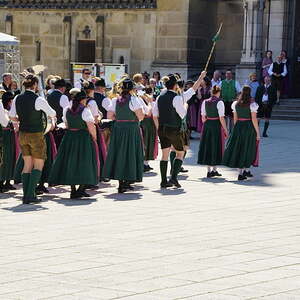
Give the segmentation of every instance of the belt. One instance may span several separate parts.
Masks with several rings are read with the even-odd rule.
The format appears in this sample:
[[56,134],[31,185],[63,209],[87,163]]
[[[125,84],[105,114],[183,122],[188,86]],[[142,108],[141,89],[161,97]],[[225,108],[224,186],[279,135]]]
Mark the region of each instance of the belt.
[[70,128],[67,130],[74,131],[78,131],[82,129],[74,128]]
[[238,118],[238,121],[251,121],[251,119],[249,118]]
[[219,117],[213,117],[215,118],[210,117],[212,118],[208,117],[207,120],[219,120]]

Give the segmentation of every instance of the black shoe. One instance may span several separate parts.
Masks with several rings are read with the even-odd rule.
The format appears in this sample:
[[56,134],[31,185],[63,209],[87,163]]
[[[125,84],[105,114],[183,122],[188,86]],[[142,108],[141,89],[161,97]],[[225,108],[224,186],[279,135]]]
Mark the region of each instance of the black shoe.
[[81,190],[77,191],[78,195],[81,197],[91,197],[90,194],[89,194],[84,191],[79,191]]
[[152,169],[148,166],[150,165],[144,165],[144,172],[148,172]]
[[162,188],[166,188],[173,187],[173,184],[169,182],[161,182],[160,187]]
[[100,182],[102,182],[106,183],[110,182],[110,179],[108,178],[100,178]]
[[212,171],[211,174],[212,172],[212,177],[220,177],[223,175],[221,174],[217,171]]
[[181,167],[180,172],[181,173],[185,173],[190,172],[188,170],[183,168],[184,167]]
[[128,190],[123,186],[122,186],[118,188],[118,193],[124,193]]
[[177,179],[170,179],[169,182],[171,184],[177,188],[181,188],[181,186],[178,181]]
[[150,171],[154,170],[153,169],[149,164],[148,166]]
[[41,195],[45,193],[49,193],[49,190],[44,186],[38,186],[36,189],[36,193],[37,195]]
[[239,175],[238,177],[238,181],[242,181],[247,179],[247,177],[243,175]]
[[267,137],[269,136],[265,133],[264,132],[263,137]]
[[6,183],[4,186],[5,189],[10,190],[16,190],[16,188],[12,185],[10,183]]
[[0,186],[0,193],[4,193],[9,191],[9,190],[2,186],[1,188]]
[[85,187],[84,185],[85,189],[95,190],[99,188],[97,185],[85,185]]
[[23,197],[23,204],[37,204],[41,202],[42,201],[38,198],[27,198]]
[[212,178],[213,176],[213,172],[207,172],[207,178]]
[[75,192],[71,192],[70,197],[70,199],[78,199],[82,197],[76,190]]
[[250,171],[244,171],[243,174],[243,176],[250,178],[254,176],[253,175]]
[[129,182],[125,182],[123,186],[126,190],[128,190],[133,191],[134,189],[135,188],[131,186]]

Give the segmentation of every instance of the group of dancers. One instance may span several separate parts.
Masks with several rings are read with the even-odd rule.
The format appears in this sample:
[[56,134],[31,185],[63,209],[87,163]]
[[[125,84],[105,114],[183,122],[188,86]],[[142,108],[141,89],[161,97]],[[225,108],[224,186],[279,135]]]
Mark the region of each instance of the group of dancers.
[[[159,142],[162,152],[160,163],[161,188],[181,187],[178,178],[178,173],[187,171],[183,168],[183,162],[189,146],[189,134],[187,116],[189,104],[207,77],[205,70],[200,74],[199,78],[184,89],[184,83],[179,74],[169,74],[160,81],[144,87],[141,74],[137,74],[131,79],[126,73],[107,93],[104,78],[91,78],[90,70],[84,69],[80,80],[75,83],[75,88],[69,89],[66,81],[58,76],[51,76],[46,81],[46,91],[41,88],[41,79],[33,74],[26,74],[23,83],[23,92],[16,96],[10,91],[2,92],[0,107],[1,138],[0,145],[0,192],[15,189],[11,182],[22,183],[24,204],[40,203],[38,195],[49,192],[46,186],[67,185],[71,187],[70,199],[89,197],[87,190],[97,188],[99,181],[118,180],[118,193],[134,190],[133,184],[143,180],[143,173],[152,170],[148,162],[157,158]],[[251,87],[243,86],[235,101],[222,101],[221,96],[222,88],[215,84],[210,90],[211,97],[201,102],[201,121],[203,125],[198,156],[198,164],[207,165],[207,178],[221,176],[216,167],[222,165],[239,169],[238,180],[243,180],[253,176],[250,171],[250,166],[258,166],[258,144],[260,137],[257,116],[258,106],[251,96]],[[232,114],[233,129],[229,127],[231,120],[226,120],[226,110]],[[168,164],[170,164],[170,177],[168,180]]]

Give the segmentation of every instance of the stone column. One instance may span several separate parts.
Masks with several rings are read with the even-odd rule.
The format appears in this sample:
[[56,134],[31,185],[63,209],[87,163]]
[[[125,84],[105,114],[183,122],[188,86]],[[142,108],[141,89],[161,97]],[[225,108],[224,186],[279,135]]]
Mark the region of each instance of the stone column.
[[70,15],[66,15],[63,20],[63,31],[64,42],[63,55],[64,65],[64,69],[66,73],[64,75],[65,78],[71,78],[71,64],[70,66],[71,58],[71,50],[72,24],[72,18]]
[[265,0],[244,0],[244,27],[243,48],[242,53],[241,62],[236,68],[236,76],[238,81],[243,85],[251,72],[256,72],[259,70],[262,57],[263,47],[263,24],[264,16]]

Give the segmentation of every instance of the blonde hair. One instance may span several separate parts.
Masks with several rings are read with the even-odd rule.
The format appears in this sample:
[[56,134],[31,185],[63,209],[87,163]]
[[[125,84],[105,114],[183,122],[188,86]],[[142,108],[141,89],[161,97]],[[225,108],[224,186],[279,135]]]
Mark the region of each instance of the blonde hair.
[[136,83],[138,83],[143,80],[143,78],[142,74],[138,73],[133,76],[133,81]]
[[168,80],[169,82],[169,77],[167,76],[163,76],[161,79],[161,80],[163,83],[164,85]]
[[221,92],[221,88],[219,86],[215,85],[214,85],[211,90],[212,95],[216,95],[217,93]]

